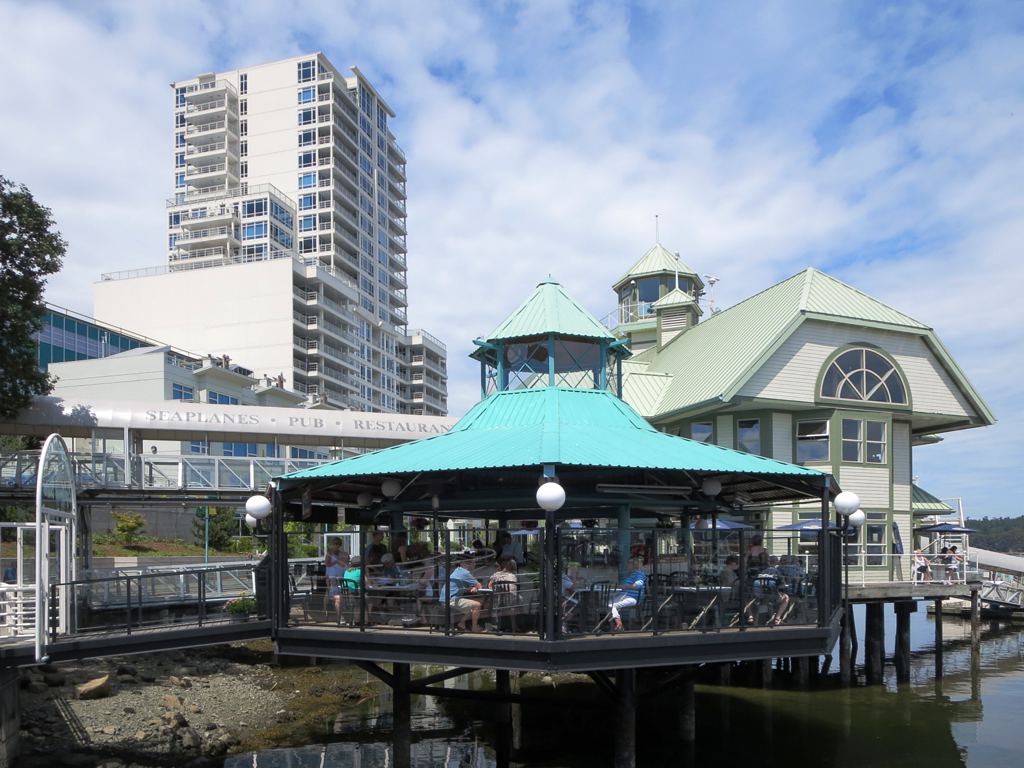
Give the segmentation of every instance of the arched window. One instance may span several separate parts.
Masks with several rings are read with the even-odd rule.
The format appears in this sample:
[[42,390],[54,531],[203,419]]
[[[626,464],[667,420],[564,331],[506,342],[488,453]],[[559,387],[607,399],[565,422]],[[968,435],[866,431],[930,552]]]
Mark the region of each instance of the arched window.
[[821,397],[856,401],[904,405],[908,403],[905,383],[892,362],[884,356],[873,350],[864,348],[849,349],[837,356],[828,367],[822,380]]

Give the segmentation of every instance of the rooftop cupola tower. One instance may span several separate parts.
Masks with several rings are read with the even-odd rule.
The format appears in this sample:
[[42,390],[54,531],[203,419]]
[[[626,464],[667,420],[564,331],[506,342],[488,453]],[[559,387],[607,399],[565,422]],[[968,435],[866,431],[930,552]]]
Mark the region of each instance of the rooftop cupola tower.
[[627,338],[634,353],[656,344],[662,345],[680,332],[697,323],[701,312],[697,303],[704,290],[704,283],[693,269],[659,243],[650,248],[613,286],[617,296],[617,312],[613,332],[617,338]]
[[621,396],[621,360],[630,354],[624,342],[617,339],[592,315],[569,295],[557,281],[549,277],[540,283],[529,297],[485,339],[476,339],[478,349],[470,356],[480,362],[482,398],[496,392],[533,388],[560,388],[608,390]]

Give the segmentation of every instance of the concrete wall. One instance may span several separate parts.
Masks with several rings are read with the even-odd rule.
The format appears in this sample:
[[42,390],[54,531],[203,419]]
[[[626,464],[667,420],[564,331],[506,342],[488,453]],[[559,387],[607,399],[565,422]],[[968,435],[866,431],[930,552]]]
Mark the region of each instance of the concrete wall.
[[179,348],[203,354],[226,354],[258,375],[283,373],[289,388],[293,386],[293,264],[291,258],[271,261],[178,272],[123,280],[101,281],[94,286],[96,316],[153,337]]

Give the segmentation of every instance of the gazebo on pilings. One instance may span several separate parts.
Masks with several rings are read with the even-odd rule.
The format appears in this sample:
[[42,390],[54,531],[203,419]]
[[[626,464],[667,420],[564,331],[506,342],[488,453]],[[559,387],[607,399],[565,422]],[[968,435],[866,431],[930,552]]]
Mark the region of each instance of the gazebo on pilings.
[[[839,490],[830,474],[661,433],[620,399],[621,360],[629,351],[550,278],[486,339],[476,341],[483,399],[447,433],[278,478],[272,501],[272,603],[278,652],[350,659],[365,663],[428,663],[505,670],[581,671],[600,674],[613,669],[628,701],[635,668],[826,654],[834,642],[840,606],[839,541],[828,529],[830,501]],[[784,611],[756,582],[756,565],[748,560],[770,534],[740,523],[771,503],[819,504],[823,523],[816,557],[795,564]],[[289,520],[336,522],[341,509],[347,522],[360,524],[362,565],[344,578],[328,579],[326,592],[297,596],[287,561],[284,523]],[[608,604],[631,592],[637,604],[622,610],[623,630],[612,632]],[[482,548],[467,547],[466,529],[488,527],[491,520],[500,532]],[[373,562],[386,544],[369,538],[373,528],[386,529],[391,549],[404,563]],[[476,622],[479,632],[464,632],[464,621]],[[402,686],[399,673],[381,677]],[[484,587],[470,592],[474,578]]]

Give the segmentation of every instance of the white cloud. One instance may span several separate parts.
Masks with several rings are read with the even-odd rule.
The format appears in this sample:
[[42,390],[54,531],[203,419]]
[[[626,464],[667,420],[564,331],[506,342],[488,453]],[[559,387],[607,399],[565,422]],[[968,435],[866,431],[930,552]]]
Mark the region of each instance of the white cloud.
[[50,286],[50,299],[89,312],[88,285],[100,272],[160,263],[164,252],[163,201],[170,191],[170,80],[320,48],[340,67],[357,62],[400,115],[393,127],[409,156],[410,318],[449,343],[453,410],[462,411],[478,397],[475,371],[465,358],[471,337],[489,331],[549,271],[598,315],[612,308],[611,284],[653,240],[653,215],[661,214],[661,240],[699,271],[719,276],[718,302],[728,305],[812,263],[933,325],[1002,420],[998,427],[952,435],[944,446],[922,449],[915,468],[928,488],[943,495],[969,487],[972,508],[995,510],[1001,473],[1022,463],[1015,395],[1019,392],[1022,259],[1024,63],[1019,6],[990,4],[947,15],[921,5],[891,7],[881,13],[850,6],[707,5],[667,11],[657,2],[626,9],[605,4],[335,3],[115,3],[85,6],[0,2],[0,94],[6,109],[0,129],[3,174],[27,184],[53,210],[71,246],[65,270]]

